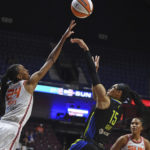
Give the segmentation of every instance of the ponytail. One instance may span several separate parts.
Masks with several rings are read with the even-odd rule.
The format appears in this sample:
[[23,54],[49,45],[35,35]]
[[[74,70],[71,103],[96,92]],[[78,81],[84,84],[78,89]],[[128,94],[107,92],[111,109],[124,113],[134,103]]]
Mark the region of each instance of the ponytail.
[[135,91],[131,90],[130,91],[130,95],[131,99],[133,99],[137,107],[138,106],[139,107],[143,107],[144,105],[141,100],[141,98]]
[[135,91],[131,90],[130,93],[131,100],[132,98],[133,100],[136,105],[136,106],[139,111],[145,108],[145,105],[142,103],[141,98]]
[[126,84],[122,83],[119,83],[117,88],[118,90],[122,90],[121,101],[124,102],[128,101],[129,103],[132,99],[134,101],[137,112],[137,116],[143,118],[144,123],[144,127],[145,129],[148,124],[149,124],[150,120],[150,112],[149,108],[144,105],[141,100],[141,97]]
[[0,102],[0,116],[4,115],[5,111],[5,95],[7,90],[9,86],[8,83],[9,79],[6,73],[2,78],[1,80],[1,84],[0,97],[1,97]]
[[141,118],[142,118],[143,122],[143,126],[145,129],[148,128],[150,120],[149,115],[150,117],[150,112],[149,108],[144,105],[141,100],[141,98],[135,91],[131,90],[130,94],[132,99],[133,99],[135,104],[136,104],[137,111],[137,115]]
[[0,116],[4,115],[5,111],[5,98],[6,92],[8,88],[11,83],[15,83],[19,81],[19,78],[18,80],[17,76],[19,72],[18,68],[19,64],[14,64],[12,65],[7,69],[6,74],[4,74],[1,80],[1,84],[0,87],[1,85],[0,94]]
[[143,116],[143,110],[146,108],[144,104],[142,103],[141,98],[135,91],[131,90],[130,93],[131,100],[132,98],[135,104],[136,104],[137,111],[141,117],[142,114]]

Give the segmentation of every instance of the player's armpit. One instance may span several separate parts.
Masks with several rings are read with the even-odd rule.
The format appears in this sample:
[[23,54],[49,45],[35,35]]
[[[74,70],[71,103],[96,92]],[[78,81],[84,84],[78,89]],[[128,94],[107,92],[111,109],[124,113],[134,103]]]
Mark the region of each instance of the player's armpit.
[[33,92],[36,87],[36,86],[38,83],[45,75],[52,66],[53,65],[53,61],[51,60],[47,61],[46,62],[46,63],[42,66],[40,70],[32,74],[32,75],[28,81],[26,81],[24,85],[26,89],[29,93],[33,93]]
[[98,84],[95,86],[93,86],[93,90],[95,95],[96,95],[96,107],[102,109],[107,109],[110,105],[110,99],[106,94],[106,90],[102,84]]

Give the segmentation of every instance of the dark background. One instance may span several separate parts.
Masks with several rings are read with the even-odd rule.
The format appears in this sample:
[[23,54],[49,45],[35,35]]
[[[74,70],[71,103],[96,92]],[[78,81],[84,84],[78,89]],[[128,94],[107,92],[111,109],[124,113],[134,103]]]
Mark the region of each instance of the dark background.
[[[140,49],[145,50],[150,48],[149,42],[150,24],[150,9],[149,0],[114,0],[115,1],[107,0],[93,0],[94,10],[92,15],[86,19],[78,19],[72,15],[70,8],[71,0],[40,0],[24,1],[26,0],[18,1],[20,0],[11,1],[6,0],[4,1],[0,1],[0,18],[1,16],[0,28],[4,29],[8,29],[16,31],[29,33],[46,35],[47,36],[51,36],[55,39],[59,38],[66,29],[71,19],[76,19],[77,25],[75,29],[75,36],[83,38],[87,41],[109,47],[119,48],[123,48]],[[3,18],[11,18],[13,19],[12,23],[6,23]],[[99,39],[99,34],[103,35],[107,37],[106,39]]]
[[[144,97],[149,99],[150,95],[150,77],[150,55],[149,51],[150,47],[149,41],[150,29],[150,0],[93,0],[94,10],[92,15],[85,19],[79,19],[73,16],[70,8],[71,0],[2,0],[0,2],[0,75],[2,75],[10,64],[10,60],[17,58],[15,62],[25,65],[31,73],[37,71],[45,61],[50,51],[49,46],[51,41],[54,45],[65,31],[70,23],[71,19],[76,19],[77,24],[74,37],[79,37],[84,39],[93,49],[91,50],[92,54],[100,54],[102,57],[100,73],[100,77],[102,82],[106,88],[109,88],[111,84],[122,82],[128,83],[131,87]],[[66,140],[66,149],[76,138],[80,136],[81,130],[84,126],[85,120],[72,120],[68,124],[61,121],[61,115],[58,119],[59,122],[49,123],[46,119],[50,119],[53,113],[56,118],[58,114],[66,115],[63,109],[67,111],[67,107],[72,105],[79,108],[85,107],[91,109],[95,102],[90,99],[80,99],[73,97],[66,97],[37,93],[35,93],[35,98],[32,116],[23,132],[28,131],[30,126],[32,131],[35,125],[32,122],[33,117],[45,119],[44,126],[48,131],[51,123],[63,147]],[[64,56],[59,58],[61,65],[65,62],[69,64],[73,63],[81,67],[87,80],[89,89],[91,85],[88,75],[89,75],[82,60],[80,49],[75,46],[68,45],[69,41],[64,47],[62,54],[66,54]],[[128,120],[120,127],[119,135],[110,138],[111,142],[120,136],[120,133],[123,134],[122,130],[127,128],[130,122]],[[133,118],[135,109],[129,109],[133,111],[126,110],[126,117]],[[43,81],[56,83],[48,74],[43,80]],[[42,148],[37,144],[41,144],[38,139],[36,144],[40,150],[46,148]],[[75,124],[73,121],[80,123],[79,125]],[[61,81],[68,84],[68,81]],[[56,69],[60,71],[60,66]],[[60,104],[64,108],[61,110]],[[76,84],[80,85],[79,80]],[[67,70],[71,70],[72,66]],[[38,120],[38,123],[43,122]],[[67,79],[69,78],[65,73]],[[78,118],[71,118],[74,119],[80,119]],[[74,49],[71,52],[70,49]],[[72,131],[76,131],[73,134]],[[48,135],[44,135],[45,138]]]

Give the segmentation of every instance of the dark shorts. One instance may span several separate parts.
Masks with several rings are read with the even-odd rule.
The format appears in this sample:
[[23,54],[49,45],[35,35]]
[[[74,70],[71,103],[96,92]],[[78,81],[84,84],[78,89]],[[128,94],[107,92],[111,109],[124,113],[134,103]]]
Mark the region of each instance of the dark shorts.
[[92,143],[82,139],[79,139],[75,141],[68,150],[105,150],[103,149],[98,148],[95,144]]
[[68,150],[82,150],[83,147],[88,144],[88,142],[82,139],[77,139],[70,147]]

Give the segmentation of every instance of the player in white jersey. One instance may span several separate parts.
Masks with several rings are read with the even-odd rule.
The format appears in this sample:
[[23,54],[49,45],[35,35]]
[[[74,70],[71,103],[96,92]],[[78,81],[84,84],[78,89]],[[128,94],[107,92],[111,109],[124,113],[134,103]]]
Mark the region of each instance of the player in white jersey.
[[122,136],[118,138],[116,142],[115,142],[111,148],[111,150],[150,150],[150,144],[148,140],[141,136],[141,133],[143,129],[143,126],[142,119],[138,118],[133,118],[130,125],[131,133],[132,134],[127,134]]
[[72,30],[76,24],[74,20],[72,21],[71,21],[70,25],[64,34],[59,42],[53,50],[49,55],[45,63],[40,69],[40,70],[29,76],[28,70],[22,65],[18,64],[15,64],[9,67],[6,72],[1,81],[1,88],[0,93],[1,97],[0,102],[0,115],[4,114],[1,119],[0,122],[0,150],[15,150],[18,143],[23,126],[25,125],[31,114],[33,102],[33,93],[38,83],[38,81],[42,79],[52,66],[55,62],[60,54],[63,45],[67,38],[68,38],[74,33]]

